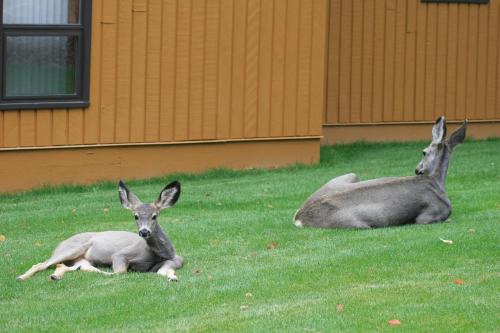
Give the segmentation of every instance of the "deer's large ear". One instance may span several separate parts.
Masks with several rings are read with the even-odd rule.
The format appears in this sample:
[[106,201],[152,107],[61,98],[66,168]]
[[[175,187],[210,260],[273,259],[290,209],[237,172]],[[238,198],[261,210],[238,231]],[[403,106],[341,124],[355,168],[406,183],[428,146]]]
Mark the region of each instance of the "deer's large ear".
[[118,186],[118,191],[120,200],[122,207],[131,210],[135,207],[136,207],[142,204],[142,203],[137,196],[128,190],[124,183],[120,179]]
[[160,210],[173,206],[177,201],[180,195],[181,191],[181,185],[178,181],[174,181],[166,186],[161,192],[158,198],[155,203],[155,206]]
[[442,142],[445,138],[447,129],[446,126],[445,118],[446,117],[442,116],[438,118],[437,119],[432,129],[432,142],[434,143],[438,143]]
[[448,140],[449,143],[451,147],[452,148],[456,147],[455,146],[464,142],[466,135],[466,131],[468,122],[467,118],[460,127],[452,133]]

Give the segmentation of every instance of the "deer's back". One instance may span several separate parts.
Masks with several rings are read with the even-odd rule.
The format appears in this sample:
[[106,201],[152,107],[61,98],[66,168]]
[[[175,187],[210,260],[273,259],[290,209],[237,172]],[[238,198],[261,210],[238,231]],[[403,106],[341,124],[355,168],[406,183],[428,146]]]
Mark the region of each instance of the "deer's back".
[[432,205],[441,204],[445,207],[449,202],[445,195],[431,178],[426,176],[417,177],[385,178],[372,180],[355,183],[338,192],[327,193],[319,196],[312,196],[297,213],[295,219],[300,220],[303,225],[322,227],[380,227],[413,223],[420,213]]

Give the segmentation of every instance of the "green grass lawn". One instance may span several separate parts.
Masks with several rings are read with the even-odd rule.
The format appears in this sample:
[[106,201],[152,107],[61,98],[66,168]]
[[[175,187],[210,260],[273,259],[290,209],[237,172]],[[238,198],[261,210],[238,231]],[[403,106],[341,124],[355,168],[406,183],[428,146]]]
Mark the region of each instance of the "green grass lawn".
[[[185,258],[185,266],[177,272],[179,283],[170,283],[156,274],[133,273],[110,277],[81,272],[67,273],[62,281],[55,282],[47,280],[52,271],[42,272],[26,282],[17,282],[14,278],[36,263],[45,260],[59,242],[73,234],[85,231],[121,230],[137,231],[131,213],[120,207],[115,184],[45,189],[16,195],[0,196],[0,233],[7,238],[0,243],[0,332],[22,331],[167,332],[178,331],[201,332],[393,332],[498,332],[500,328],[500,280],[500,139],[484,141],[469,141],[457,148],[453,156],[447,180],[448,193],[454,208],[451,218],[445,223],[366,230],[296,229],[292,223],[292,215],[310,193],[333,177],[353,171],[363,179],[412,174],[426,143],[390,144],[360,144],[323,147],[321,164],[310,167],[299,166],[273,170],[213,171],[200,175],[178,175],[155,180],[127,182],[128,187],[145,201],[153,201],[167,181],[179,179],[184,187],[179,202],[160,216],[160,222],[173,241],[178,253]],[[400,319],[400,326],[389,326],[390,319]],[[453,240],[452,246],[441,242],[440,238]]]

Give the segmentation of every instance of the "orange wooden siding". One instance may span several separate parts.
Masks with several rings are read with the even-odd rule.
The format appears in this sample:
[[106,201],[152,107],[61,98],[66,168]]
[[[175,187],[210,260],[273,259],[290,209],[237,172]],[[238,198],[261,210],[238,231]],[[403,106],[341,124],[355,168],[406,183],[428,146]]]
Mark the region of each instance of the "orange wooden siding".
[[419,0],[330,0],[330,15],[327,108],[324,118],[325,124],[345,124],[399,122],[430,121],[443,114],[450,120],[461,120],[467,117],[472,120],[500,120],[500,0],[490,0],[489,5],[446,3],[423,3]]
[[328,8],[328,0],[93,0],[90,105],[88,109],[72,109],[0,111],[0,147],[71,145],[156,142],[310,136],[321,135],[322,115],[324,111]]

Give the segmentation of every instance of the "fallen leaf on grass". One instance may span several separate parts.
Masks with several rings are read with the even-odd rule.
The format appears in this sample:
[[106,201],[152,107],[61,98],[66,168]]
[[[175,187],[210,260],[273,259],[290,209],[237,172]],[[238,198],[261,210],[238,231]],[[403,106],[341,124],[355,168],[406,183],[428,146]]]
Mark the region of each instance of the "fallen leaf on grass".
[[248,291],[245,295],[246,298],[252,298],[253,296],[253,294],[249,292]]
[[460,285],[464,284],[464,280],[460,279],[457,279],[453,280],[453,283],[459,285]]
[[195,269],[191,272],[194,274],[199,274],[203,272],[203,270],[199,269]]
[[274,242],[269,243],[267,246],[267,250],[271,251],[272,250],[278,247],[278,244],[277,243],[273,241]]
[[40,242],[38,241],[33,244],[37,247],[41,247],[44,245]]
[[213,280],[213,276],[212,275],[208,275],[207,278],[209,280]]
[[108,213],[109,212],[109,208],[104,208],[103,211],[104,213]]
[[242,305],[240,306],[240,310],[244,311],[242,310],[246,310],[250,307],[247,305]]
[[396,326],[401,324],[400,320],[396,319],[391,319],[393,320],[389,320],[388,323],[388,324],[392,326]]
[[345,307],[344,304],[338,304],[336,307],[337,312],[339,313],[343,312]]
[[78,209],[74,208],[70,211],[74,214],[78,211],[76,210]]
[[471,233],[475,233],[476,230],[474,229],[469,229],[468,232]]
[[6,236],[4,235],[0,235],[0,242],[2,242],[6,240]]
[[267,208],[273,208],[273,207],[270,203],[269,205],[268,203]]
[[451,244],[449,245],[453,244],[453,241],[452,240],[448,240],[446,239],[440,238],[441,241],[446,244]]

